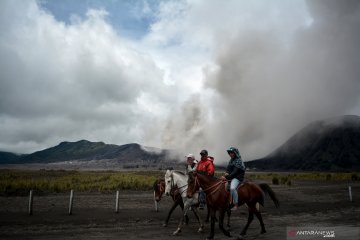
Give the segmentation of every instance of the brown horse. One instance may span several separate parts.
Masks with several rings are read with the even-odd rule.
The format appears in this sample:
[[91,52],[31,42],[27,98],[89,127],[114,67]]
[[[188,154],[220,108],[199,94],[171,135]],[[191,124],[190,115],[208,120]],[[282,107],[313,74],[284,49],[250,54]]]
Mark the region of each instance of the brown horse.
[[[187,195],[190,197],[199,190],[200,186],[206,193],[207,197],[207,204],[210,209],[211,219],[211,227],[210,236],[206,239],[213,239],[214,235],[215,215],[216,211],[219,211],[219,227],[225,235],[231,237],[230,232],[225,229],[223,225],[224,215],[230,206],[230,193],[225,188],[225,182],[220,179],[207,176],[195,172],[189,174]],[[273,201],[276,207],[279,207],[279,202],[275,194],[270,187],[270,186],[264,183],[259,185],[252,182],[246,181],[241,184],[238,189],[239,200],[238,205],[247,204],[249,213],[247,224],[242,231],[240,235],[245,235],[247,230],[255,215],[259,220],[261,227],[261,234],[266,232],[261,214],[256,207],[257,202],[263,206],[264,206],[264,196],[266,192]]]
[[[183,211],[184,207],[184,204],[180,193],[177,187],[175,187],[171,190],[170,195],[173,200],[173,204],[169,211],[166,219],[163,225],[165,227],[167,226],[172,213],[176,208],[178,206],[180,206]],[[156,211],[158,211],[158,204],[160,201],[165,191],[165,180],[161,178],[160,178],[156,180],[155,181],[153,187],[154,191],[154,195],[155,205]],[[188,216],[186,214],[185,219],[186,224],[188,224],[189,220]]]
[[[170,193],[170,195],[172,198],[174,203],[173,204],[169,211],[166,219],[163,225],[164,228],[168,225],[171,215],[178,205],[179,206],[180,206],[183,211],[184,207],[184,204],[180,193],[177,187],[174,187]],[[158,212],[158,205],[165,191],[165,180],[162,178],[156,179],[153,185],[154,194],[155,208],[156,212]],[[228,218],[227,219],[227,226],[230,227],[230,219],[231,213],[230,209],[228,209],[227,214]],[[210,216],[210,211],[208,207],[207,210],[207,216],[205,222],[209,222]],[[188,224],[189,220],[189,216],[185,215],[185,223]]]

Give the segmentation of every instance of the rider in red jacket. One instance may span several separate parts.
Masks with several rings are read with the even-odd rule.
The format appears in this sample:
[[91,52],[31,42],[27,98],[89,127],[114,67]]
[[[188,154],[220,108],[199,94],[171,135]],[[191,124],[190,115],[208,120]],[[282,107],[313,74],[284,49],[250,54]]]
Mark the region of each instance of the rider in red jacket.
[[213,157],[209,157],[208,154],[207,150],[203,150],[200,152],[201,158],[201,159],[198,163],[196,170],[198,172],[209,176],[213,176],[215,171],[215,168],[213,162],[214,158]]
[[[214,159],[213,157],[209,157],[208,154],[207,150],[203,150],[200,152],[201,158],[201,159],[198,163],[196,170],[199,173],[204,174],[209,176],[213,176],[215,171],[215,168],[213,163]],[[206,197],[205,192],[203,192],[200,188],[199,195],[199,209],[204,209],[204,207],[206,203]]]

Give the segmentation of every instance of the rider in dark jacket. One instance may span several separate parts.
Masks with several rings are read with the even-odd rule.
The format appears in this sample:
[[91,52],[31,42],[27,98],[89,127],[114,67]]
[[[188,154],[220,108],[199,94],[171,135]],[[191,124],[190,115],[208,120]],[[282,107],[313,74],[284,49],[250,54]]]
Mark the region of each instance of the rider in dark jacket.
[[234,147],[230,147],[227,151],[231,158],[228,164],[225,176],[221,176],[224,180],[231,181],[230,186],[230,192],[233,200],[233,204],[234,204],[233,210],[236,210],[238,206],[238,197],[237,188],[242,181],[244,180],[245,170],[245,166],[241,158],[241,156],[238,149]]

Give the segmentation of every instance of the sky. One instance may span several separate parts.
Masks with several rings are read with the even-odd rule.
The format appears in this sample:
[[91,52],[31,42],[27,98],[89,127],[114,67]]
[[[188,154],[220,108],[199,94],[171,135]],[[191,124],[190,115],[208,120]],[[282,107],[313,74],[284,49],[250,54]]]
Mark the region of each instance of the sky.
[[334,0],[291,1],[273,0],[165,0],[107,0],[62,0],[1,0],[0,5],[0,150],[18,153],[29,153],[57,145],[63,141],[76,141],[84,139],[120,145],[134,142],[149,147],[175,149],[185,154],[192,153],[198,157],[201,149],[206,149],[219,163],[229,161],[225,150],[231,146],[238,147],[245,161],[266,156],[309,122],[349,114],[360,115],[360,2],[355,0],[338,1]]

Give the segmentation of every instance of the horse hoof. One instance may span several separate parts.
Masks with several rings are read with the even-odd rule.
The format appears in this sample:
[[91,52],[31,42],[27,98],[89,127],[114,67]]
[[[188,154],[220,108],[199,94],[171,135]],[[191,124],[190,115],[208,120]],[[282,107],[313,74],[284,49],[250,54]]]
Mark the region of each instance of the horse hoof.
[[230,237],[231,237],[231,236],[230,232],[226,231],[224,233],[225,236]]
[[165,223],[161,225],[164,227],[167,227],[167,224]]
[[179,230],[176,230],[173,234],[173,236],[179,235],[177,234],[181,232],[181,230],[177,229]]
[[246,232],[242,232],[241,231],[240,236],[245,236],[246,234]]
[[261,233],[262,234],[266,233],[266,230],[262,230]]
[[203,228],[202,227],[198,229],[199,234],[200,233],[203,233]]

